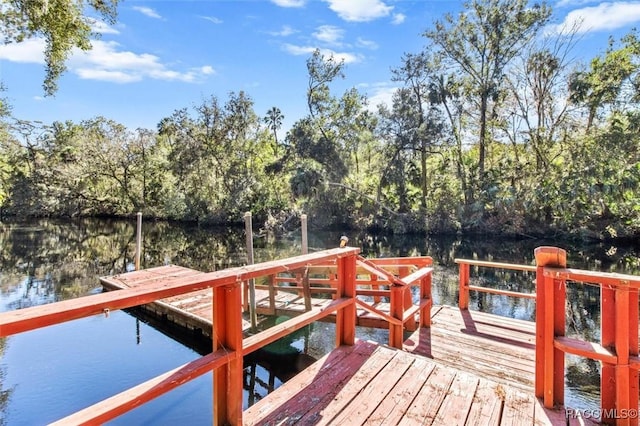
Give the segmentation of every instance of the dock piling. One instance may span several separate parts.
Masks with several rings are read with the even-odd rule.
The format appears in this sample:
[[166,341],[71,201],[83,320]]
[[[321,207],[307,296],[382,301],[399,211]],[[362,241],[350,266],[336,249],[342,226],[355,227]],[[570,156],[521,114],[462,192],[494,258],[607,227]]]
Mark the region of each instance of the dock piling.
[[[251,212],[246,212],[244,216],[247,252],[247,261],[250,265],[254,263],[253,243],[252,220],[252,216]],[[249,290],[249,309],[251,325],[252,330],[255,331],[257,324],[256,306],[255,283],[255,279],[250,279],[248,284]]]

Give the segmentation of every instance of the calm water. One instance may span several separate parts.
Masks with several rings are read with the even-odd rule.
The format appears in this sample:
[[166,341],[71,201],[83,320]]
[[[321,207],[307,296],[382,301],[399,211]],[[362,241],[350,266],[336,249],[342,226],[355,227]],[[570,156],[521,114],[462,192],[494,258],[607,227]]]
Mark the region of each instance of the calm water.
[[[207,349],[201,345],[180,343],[126,312],[116,311],[107,316],[97,316],[0,339],[0,424],[33,426],[51,422],[199,357]],[[27,223],[0,223],[0,310],[7,311],[102,292],[97,277],[131,270],[135,240],[135,222],[125,221],[87,220],[67,222],[45,220]],[[434,276],[434,302],[442,304],[456,304],[458,275],[453,259],[457,257],[531,264],[535,246],[558,245],[568,250],[570,267],[629,273],[638,273],[638,248],[605,245],[577,246],[562,242],[538,240],[496,241],[487,238],[471,239],[350,235],[350,245],[359,246],[366,257],[431,255],[436,265]],[[245,264],[245,239],[243,229],[212,229],[160,222],[144,224],[144,247],[143,268],[171,263],[207,271]],[[249,406],[308,364],[332,349],[335,335],[332,324],[314,324],[246,361],[244,406]],[[115,420],[109,424],[211,425],[212,377],[209,373]],[[570,286],[567,333],[597,340],[599,332],[599,289],[589,286]],[[599,363],[567,357],[567,387],[566,404],[575,408],[598,408]],[[534,305],[531,300],[472,294],[471,308],[527,320],[534,319]],[[257,235],[255,243],[255,262],[300,254],[300,236],[293,234],[278,239]],[[530,274],[488,270],[472,277],[475,283],[521,291],[534,291],[534,277]],[[336,247],[340,233],[309,234],[309,244],[312,250]],[[384,330],[359,329],[358,337],[387,342],[388,336]]]

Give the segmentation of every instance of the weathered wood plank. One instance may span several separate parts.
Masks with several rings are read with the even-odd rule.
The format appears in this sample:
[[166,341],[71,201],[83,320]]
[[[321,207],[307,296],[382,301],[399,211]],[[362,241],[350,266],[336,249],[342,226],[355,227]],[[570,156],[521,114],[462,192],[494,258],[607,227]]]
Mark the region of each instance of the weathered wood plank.
[[474,396],[478,385],[479,379],[475,376],[465,373],[458,373],[454,379],[450,389],[439,410],[434,422],[435,424],[450,425],[457,425],[464,426],[468,413],[474,400]]
[[363,364],[354,366],[355,373],[348,382],[330,385],[325,388],[325,392],[314,408],[304,416],[299,419],[299,424],[325,425],[330,423],[332,419],[342,411],[352,400],[378,373],[391,359],[396,354],[391,350],[382,350],[379,346],[372,356]]
[[564,409],[558,410],[552,410],[544,407],[541,400],[536,398],[534,401],[534,417],[535,425],[545,426],[566,425],[568,420]]
[[378,375],[371,380],[352,400],[348,406],[340,412],[341,413],[330,421],[334,424],[348,424],[353,419],[367,419],[378,407],[381,401],[385,400],[396,384],[410,367],[413,362],[412,357],[405,356],[400,352],[396,352],[396,356],[394,356]]
[[341,346],[316,362],[299,374],[268,396],[244,411],[243,423],[248,426],[258,424],[264,425],[273,424],[285,424],[289,421],[294,422],[320,403],[320,399],[326,392],[326,386],[346,381],[354,372],[353,367],[359,364],[364,364],[378,346],[374,344],[361,342],[354,346]]
[[509,426],[530,425],[534,424],[534,418],[535,406],[534,401],[536,397],[532,394],[526,394],[517,390],[513,390],[506,394],[502,417],[500,425],[503,426]]
[[437,364],[428,380],[423,386],[407,410],[404,417],[398,424],[404,426],[414,425],[433,424],[442,403],[447,394],[456,375],[455,371],[451,370]]
[[401,420],[408,408],[435,368],[435,364],[424,359],[416,358],[404,375],[386,398],[379,404],[377,408],[364,423],[366,425],[378,425],[382,426],[387,425],[395,425]]
[[506,393],[504,386],[481,379],[474,397],[474,402],[469,411],[465,424],[471,426],[486,426],[499,425],[502,413],[503,406]]

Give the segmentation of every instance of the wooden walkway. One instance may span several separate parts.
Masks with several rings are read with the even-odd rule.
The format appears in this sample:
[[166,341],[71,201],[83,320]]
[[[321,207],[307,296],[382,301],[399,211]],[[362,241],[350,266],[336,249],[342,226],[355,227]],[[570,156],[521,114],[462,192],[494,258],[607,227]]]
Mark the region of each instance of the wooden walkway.
[[546,410],[531,393],[454,369],[420,356],[365,341],[357,341],[356,345],[338,348],[296,376],[265,398],[246,410],[243,416],[245,425],[446,425],[555,425],[566,424],[564,412]]
[[[164,299],[142,306],[146,313],[154,316],[158,319],[184,328],[196,335],[202,335],[210,338],[212,326],[212,292],[210,288]],[[114,290],[137,287],[167,279],[192,277],[204,273],[193,269],[174,265],[168,265],[99,278],[104,288],[108,290]],[[283,286],[277,288],[274,299],[270,300],[269,291],[256,289],[256,311],[257,315],[278,316],[294,316],[304,313],[307,309],[304,296],[297,291]],[[387,327],[387,322],[381,318],[363,309],[358,309],[356,325],[367,327]],[[311,297],[310,302],[311,308],[323,308],[332,302],[331,298]],[[390,310],[389,302],[382,301],[377,303],[372,303],[373,307],[382,312],[388,314]],[[249,330],[251,325],[247,314],[243,322],[243,330]]]

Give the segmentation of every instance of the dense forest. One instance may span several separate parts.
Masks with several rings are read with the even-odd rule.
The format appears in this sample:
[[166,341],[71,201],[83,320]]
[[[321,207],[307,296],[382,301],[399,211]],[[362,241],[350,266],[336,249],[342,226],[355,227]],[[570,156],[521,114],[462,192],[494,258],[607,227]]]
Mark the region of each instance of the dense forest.
[[[576,63],[573,52],[579,32],[573,27],[552,36],[544,32],[553,11],[544,4],[530,6],[523,0],[470,0],[460,15],[445,15],[424,30],[424,50],[405,53],[391,69],[391,78],[399,85],[391,105],[369,105],[367,98],[355,88],[336,94],[335,83],[349,72],[345,64],[316,51],[308,60],[307,114],[289,129],[282,129],[283,113],[276,105],[265,112],[255,110],[250,94],[242,91],[214,94],[198,106],[177,108],[171,116],[159,119],[156,129],[130,129],[103,116],[78,123],[69,121],[44,124],[14,118],[6,101],[1,102],[0,205],[3,215],[62,217],[95,216],[130,216],[139,211],[147,217],[215,224],[241,223],[244,211],[252,211],[255,223],[274,231],[297,225],[300,214],[308,214],[310,227],[365,229],[396,233],[487,233],[518,236],[553,234],[583,238],[632,238],[640,234],[640,41],[635,32],[592,50],[599,53],[588,63]],[[46,87],[55,91],[55,74]]]

